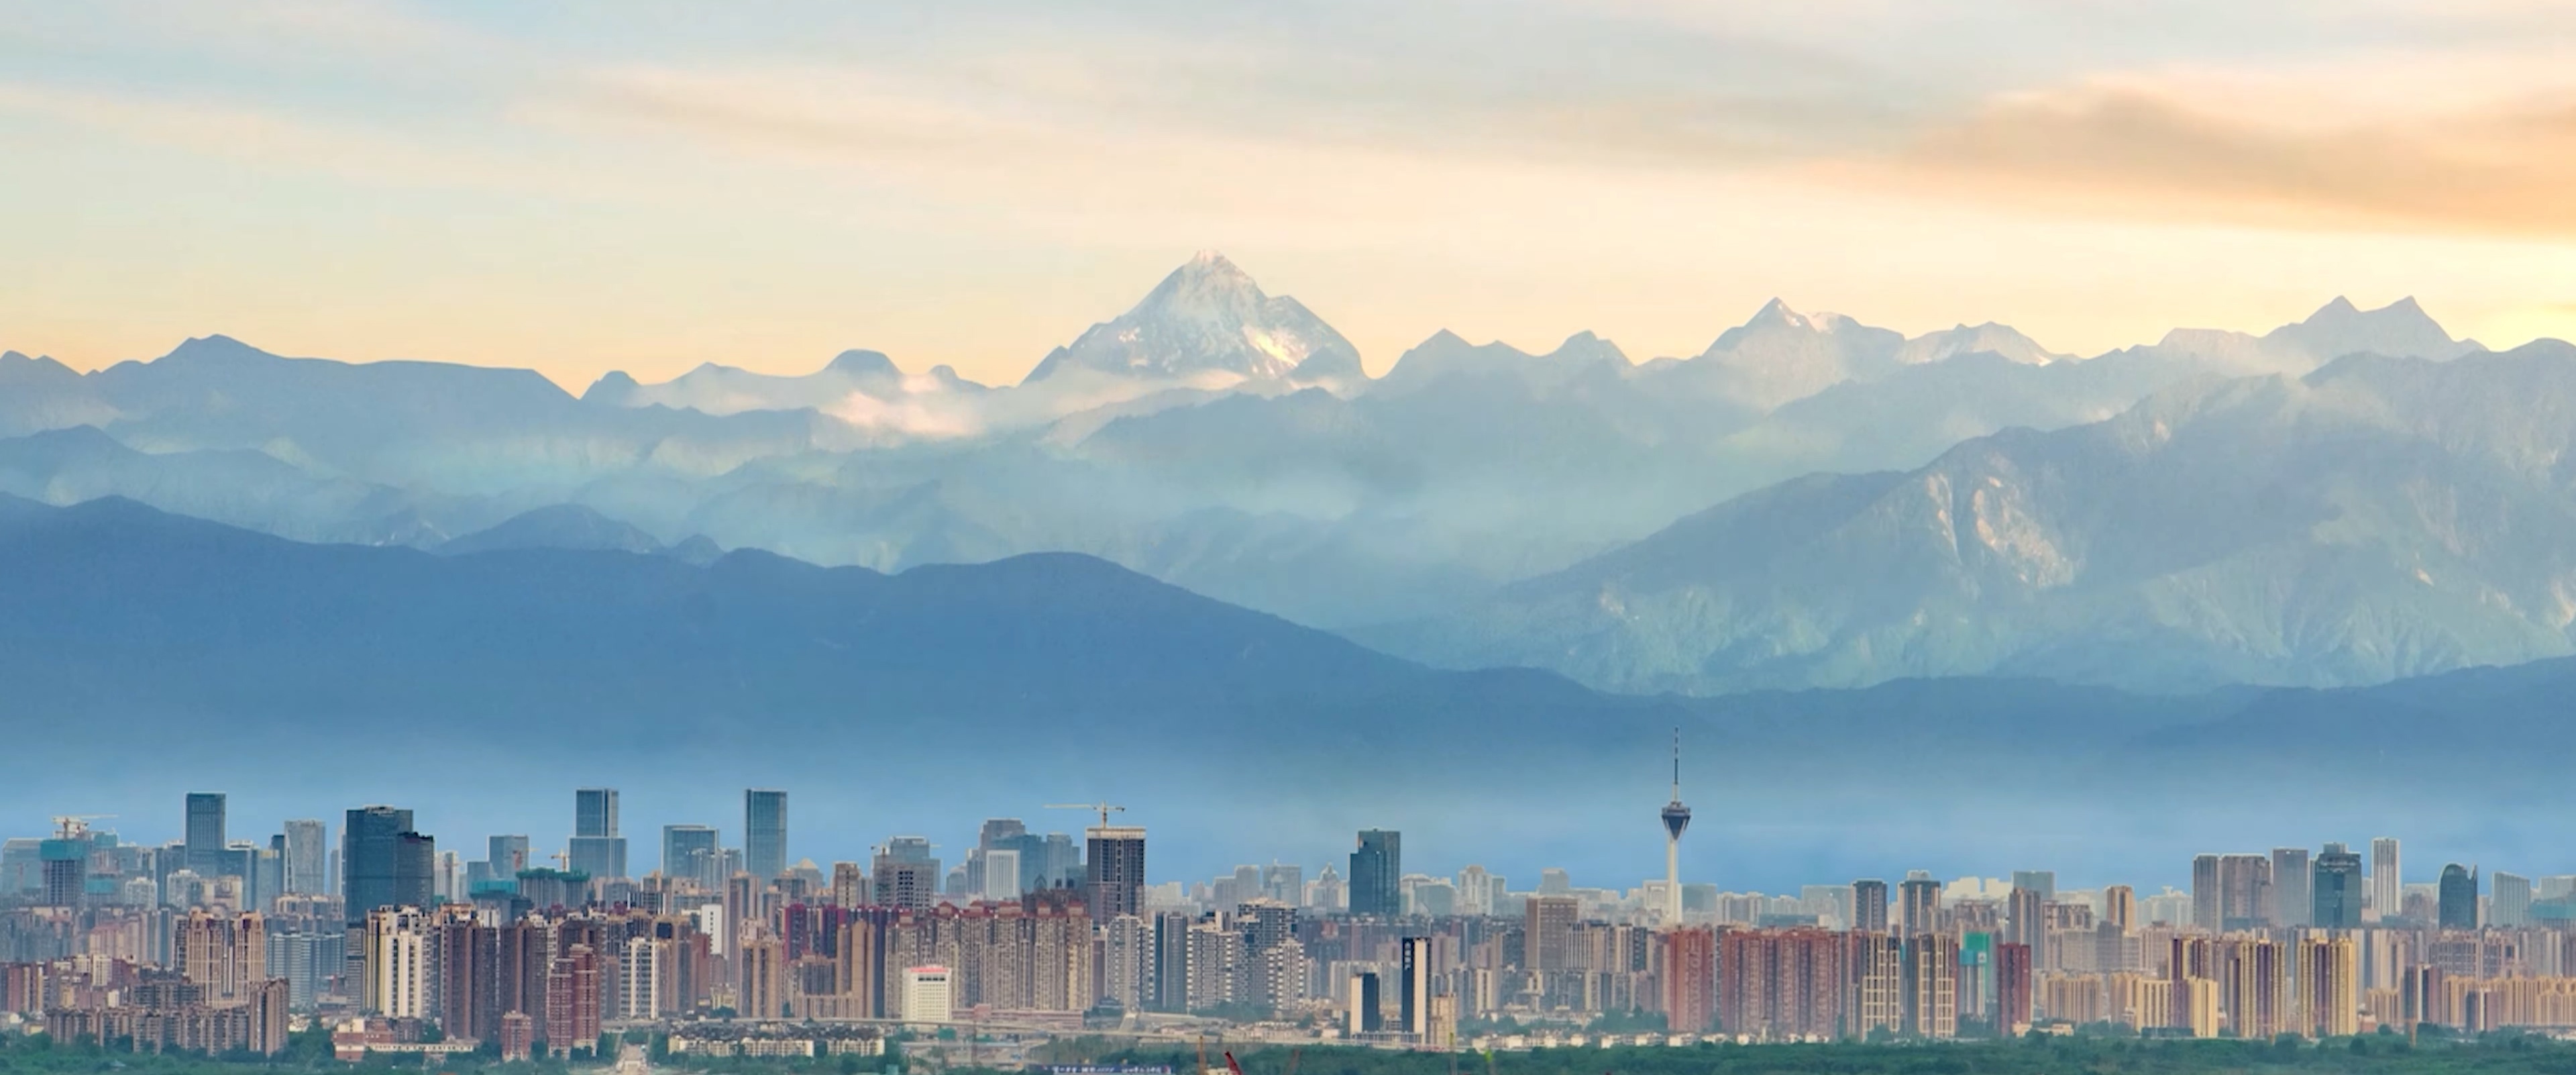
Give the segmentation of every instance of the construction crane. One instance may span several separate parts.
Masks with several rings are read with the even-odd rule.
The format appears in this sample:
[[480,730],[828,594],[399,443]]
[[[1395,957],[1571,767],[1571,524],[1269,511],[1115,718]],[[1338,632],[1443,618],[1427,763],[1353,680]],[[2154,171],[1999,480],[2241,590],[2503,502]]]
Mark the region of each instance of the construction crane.
[[83,814],[79,815],[59,815],[51,817],[57,828],[57,839],[76,839],[86,835],[89,830],[88,822],[96,820],[110,819],[118,816],[113,814]]
[[1100,827],[1105,828],[1109,827],[1109,815],[1113,812],[1125,812],[1127,808],[1123,806],[1104,802],[1072,804],[1046,804],[1045,809],[1074,809],[1097,812],[1100,819]]

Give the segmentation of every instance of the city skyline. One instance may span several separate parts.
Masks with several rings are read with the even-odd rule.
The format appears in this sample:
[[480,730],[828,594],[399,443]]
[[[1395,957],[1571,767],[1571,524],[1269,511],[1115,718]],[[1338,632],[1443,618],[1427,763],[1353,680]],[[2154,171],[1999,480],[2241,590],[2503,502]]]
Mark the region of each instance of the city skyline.
[[[2576,874],[2517,875],[2446,862],[2433,883],[2372,876],[2403,899],[2345,922],[2359,858],[2344,845],[2195,856],[2190,892],[2067,888],[2050,868],[1947,882],[1910,870],[1892,893],[1884,877],[1803,886],[1795,897],[1686,888],[1684,915],[1670,916],[1652,879],[1624,892],[1587,889],[1553,868],[1525,889],[1471,866],[1452,883],[1405,872],[1400,832],[1357,832],[1346,887],[1329,866],[1309,885],[1287,868],[1245,866],[1202,885],[1144,884],[1148,829],[1107,823],[1119,805],[1097,802],[1084,854],[1014,818],[990,818],[942,888],[936,847],[920,836],[891,836],[871,859],[754,878],[708,826],[665,826],[680,874],[604,879],[528,864],[530,837],[494,834],[466,872],[397,806],[345,810],[338,886],[299,891],[286,835],[207,848],[224,793],[183,796],[183,840],[135,845],[68,815],[38,849],[12,838],[0,855],[0,1018],[41,1015],[46,1033],[129,1048],[282,1051],[297,1015],[328,1015],[337,1041],[378,1049],[452,1040],[511,1059],[539,1050],[597,1062],[623,1027],[682,1037],[842,1033],[877,1049],[890,1029],[1029,1020],[1040,1029],[1151,1030],[1155,1019],[1189,1017],[1204,1026],[1301,1016],[1313,1042],[1442,1051],[1528,1048],[1522,1018],[1575,1027],[1610,1017],[1657,1020],[1640,1044],[2014,1037],[2031,1028],[2094,1032],[2106,1022],[2162,1037],[2322,1040],[2424,1027],[2478,1031],[2576,1026]],[[615,788],[576,789],[573,828],[599,833]],[[751,788],[747,823],[776,838],[782,791]],[[1009,883],[1024,855],[1043,863],[1036,884]],[[2376,861],[2400,862],[2396,838],[2378,837]]]
[[2539,1075],[2576,1057],[2576,783],[2576,197],[2576,7],[2515,0],[1818,0],[1795,7],[1701,0],[786,0],[760,5],[254,0],[243,4],[25,5],[0,27],[0,258],[21,269],[0,292],[0,729],[0,1070],[654,1075],[1298,1075],[1531,1075],[1533,1065],[1645,1075],[2322,1071]]
[[[2496,874],[2511,890],[2494,894],[2479,886],[2479,862],[2447,862],[2408,881],[2400,858],[2400,838],[2370,837],[2369,869],[2349,842],[2328,840],[2307,846],[2274,847],[2266,851],[2196,853],[2182,868],[2183,885],[2160,881],[2162,865],[2107,875],[2089,875],[2067,889],[2094,895],[2111,887],[2139,893],[2159,886],[2167,897],[2180,893],[2190,898],[2188,919],[2287,925],[2331,924],[2331,906],[2357,917],[2366,905],[2374,916],[2409,894],[2433,894],[2446,921],[2484,912],[2455,909],[2449,894],[2456,879],[2475,902],[2502,896],[2517,914],[2528,914],[2534,877],[2568,890],[2548,895],[2576,896],[2576,861],[2561,875],[2534,867]],[[404,838],[416,833],[434,845],[433,826],[415,825],[411,809],[376,804],[345,809],[346,823],[335,827],[326,820],[287,818],[275,823],[280,834],[262,839],[230,839],[216,849],[197,846],[189,837],[206,835],[231,822],[228,792],[187,792],[178,837],[165,845],[181,851],[185,868],[240,872],[232,863],[249,849],[273,848],[277,876],[306,878],[290,891],[311,891],[312,854],[288,849],[327,836],[333,884],[365,874],[370,890],[421,892],[450,883],[445,862],[473,875],[505,880],[509,873],[458,851],[459,847],[517,854],[524,869],[582,871],[572,862],[584,830],[601,817],[602,794],[610,817],[618,811],[619,788],[574,788],[560,843],[550,844],[535,831],[452,837],[445,851],[396,864]],[[1031,841],[1032,856],[1042,844],[1081,842],[1075,862],[1090,863],[1106,838],[1112,849],[1131,839],[1141,848],[1149,827],[1142,824],[1090,825],[1075,833],[1031,831],[1020,817],[988,817],[976,823],[982,832],[964,858],[938,859],[939,842],[905,834],[867,838],[870,856],[848,858],[820,857],[783,846],[784,863],[769,878],[785,875],[787,867],[812,868],[828,879],[835,864],[881,862],[917,855],[925,863],[949,868],[924,878],[926,899],[976,901],[1001,888],[966,872],[981,867],[983,849],[996,846],[996,833]],[[1357,914],[1383,914],[1412,904],[1416,880],[1448,887],[1461,907],[1471,898],[1457,893],[1456,883],[1471,877],[1500,884],[1515,875],[1478,860],[1414,869],[1403,863],[1401,829],[1363,829],[1345,861],[1326,859],[1316,879],[1291,890],[1304,896],[1316,882],[1346,886],[1363,874],[1382,877],[1383,888]],[[673,822],[659,827],[659,848],[652,867],[602,877],[686,877],[713,889],[732,873],[750,873],[745,830],[709,825]],[[1909,865],[1843,880],[1809,877],[1775,887],[1785,892],[1810,892],[1819,886],[1876,884],[1893,892],[1899,881],[1929,883],[1940,893],[2035,890],[2046,900],[2057,896],[2059,870],[2020,868],[1988,874],[1942,874]],[[1566,890],[1610,894],[1649,918],[1663,913],[1665,872],[1649,869],[1629,877],[1590,877]],[[1112,874],[1141,889],[1204,893],[1208,874],[1182,875],[1121,867]],[[1699,898],[1764,894],[1761,886],[1735,887],[1684,871],[1679,892]],[[1046,887],[1062,887],[1090,899],[1100,880],[1076,869],[1047,884],[1014,887],[1003,899]],[[1215,876],[1218,885],[1240,882],[1245,873],[1300,875],[1305,864],[1269,857],[1270,866],[1241,865]],[[1547,894],[1550,877],[1571,885],[1574,878],[1561,868],[1549,867],[1520,874],[1530,887],[1510,891]],[[748,788],[745,799],[784,814],[788,791]],[[116,815],[65,815],[80,818],[84,831],[122,839],[122,829],[102,822]],[[1902,923],[1917,904],[1910,892],[1890,899],[1884,915]],[[346,835],[359,820],[373,857],[362,862],[343,853],[357,847]],[[10,836],[9,847],[32,863],[37,837]],[[1118,851],[1122,862],[1148,862],[1143,852]],[[2330,877],[2350,877],[2348,888],[2325,884]],[[676,846],[688,849],[679,863],[668,860]],[[293,862],[306,862],[301,875],[288,872]],[[470,874],[457,871],[452,879],[460,885]]]

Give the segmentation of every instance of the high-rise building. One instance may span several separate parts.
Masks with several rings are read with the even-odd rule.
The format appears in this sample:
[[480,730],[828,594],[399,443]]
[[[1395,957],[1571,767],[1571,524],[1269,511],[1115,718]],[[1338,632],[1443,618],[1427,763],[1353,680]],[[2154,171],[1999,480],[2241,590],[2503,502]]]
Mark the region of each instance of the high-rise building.
[[930,856],[930,843],[919,837],[896,837],[880,848],[871,863],[870,874],[873,904],[883,907],[911,910],[926,910],[936,902],[941,875],[939,860]]
[[1401,876],[1401,836],[1397,831],[1372,829],[1359,831],[1357,849],[1349,856],[1349,913],[1356,915],[1393,918],[1402,915],[1400,883]]
[[2272,925],[2284,927],[2309,925],[2313,909],[2310,855],[2306,848],[2276,848],[2271,853],[2268,919]]
[[575,836],[570,839],[567,858],[570,869],[593,878],[623,878],[628,876],[627,841],[622,837]]
[[2292,961],[2297,955],[2282,943],[2265,938],[2240,935],[2218,941],[2221,1021],[2236,1037],[2253,1040],[2268,1040],[2299,1029],[2291,1007]]
[[1579,955],[1575,950],[1574,935],[1580,912],[1580,900],[1572,896],[1542,896],[1530,896],[1525,903],[1523,937],[1526,965],[1530,970],[1542,972],[1580,969]]
[[2103,890],[2101,923],[2116,932],[2126,934],[2139,926],[2137,899],[2133,887],[2126,885],[2110,885]]
[[1267,898],[1290,907],[1297,907],[1303,904],[1303,882],[1302,867],[1292,864],[1275,863],[1261,868],[1262,894]]
[[2488,921],[2491,925],[2507,928],[2520,928],[2530,924],[2530,907],[2532,899],[2532,886],[2529,878],[2506,872],[2500,872],[2490,876],[2491,891]]
[[619,831],[619,792],[610,788],[588,788],[576,790],[576,812],[574,832],[569,842],[568,863],[571,869],[594,878],[623,878],[628,876],[627,843]]
[[2311,869],[2311,913],[2308,924],[2325,929],[2360,929],[2363,924],[2364,891],[2361,858],[2342,843],[2328,843],[2314,860]]
[[1101,928],[1102,949],[1100,997],[1127,1012],[1141,1011],[1152,998],[1154,948],[1151,925],[1135,915],[1123,915],[1108,920]]
[[[1994,1017],[1995,1031],[2002,1036],[2017,1036],[2033,1021],[2033,951],[2028,945],[2008,941],[1994,947],[1996,1006]],[[2015,888],[2016,893],[2029,890]]]
[[718,831],[712,827],[692,824],[669,824],[664,826],[661,871],[666,878],[689,880],[708,893],[720,892],[725,878]]
[[1680,800],[1679,789],[1680,755],[1679,731],[1677,727],[1674,732],[1671,798],[1659,815],[1667,837],[1667,874],[1664,894],[1663,922],[1668,926],[1677,926],[1683,921],[1683,908],[1678,867],[1678,841],[1691,820],[1691,810]]
[[2213,854],[2199,854],[2192,860],[2191,887],[2191,925],[2213,933],[2223,929],[2221,911],[2223,899],[2219,867],[2220,856]]
[[576,790],[576,821],[573,835],[577,837],[615,837],[619,835],[619,792],[614,788],[588,788]]
[[2477,876],[2473,870],[2455,863],[2444,866],[2440,876],[2438,894],[2438,920],[2440,928],[2447,930],[2473,930],[2479,928]]
[[1712,1028],[1718,1007],[1718,942],[1715,930],[1704,926],[1669,929],[1660,934],[1664,947],[1664,1002],[1669,1027],[1676,1033],[1702,1033]]
[[2398,918],[2403,912],[2403,891],[2399,841],[2394,837],[2373,838],[2371,845],[2370,905],[2379,919]]
[[226,829],[227,798],[225,794],[199,792],[186,794],[184,862],[187,868],[202,877],[212,878],[223,874],[227,844]]
[[436,883],[436,853],[433,839],[414,830],[412,810],[373,805],[347,811],[343,829],[342,865],[345,919],[353,926],[364,924],[368,912],[381,908],[432,907]]
[[1067,833],[1048,833],[1044,839],[1043,875],[1034,887],[1053,888],[1075,887],[1081,885],[1085,878],[1082,850]]
[[2218,871],[2221,899],[2219,928],[2225,930],[2260,928],[2269,924],[2266,916],[2271,885],[2271,861],[2267,856],[2256,854],[2228,854],[2219,856]]
[[1904,944],[1905,969],[1904,990],[1905,1033],[1916,1038],[1945,1039],[1956,1037],[1959,943],[1955,936],[1928,932],[1908,937]]
[[842,908],[854,909],[870,904],[871,897],[863,867],[857,862],[840,861],[833,864],[828,901],[831,905]]
[[1085,900],[1094,921],[1106,921],[1122,916],[1141,916],[1141,893],[1145,883],[1146,830],[1140,826],[1094,826],[1086,829],[1087,857],[1085,881]]
[[780,790],[750,789],[745,792],[744,864],[747,871],[764,884],[774,881],[787,870],[788,814],[787,792]]
[[263,917],[256,913],[211,913],[204,910],[194,910],[172,923],[170,969],[178,971],[184,980],[203,987],[205,1004],[220,1006],[248,1003],[271,977],[267,961],[269,946]]
[[2023,871],[2014,871],[2011,876],[2011,886],[2016,889],[2025,889],[2037,892],[2042,904],[2056,900],[2055,877],[2054,871],[2044,870]]
[[514,879],[520,872],[538,866],[530,857],[531,839],[525,835],[493,835],[488,838],[487,856],[488,872],[496,879]]
[[74,820],[66,823],[56,837],[42,840],[39,850],[41,877],[41,906],[76,909],[82,905],[86,888],[88,863],[92,853],[92,840],[80,821]]
[[330,887],[328,874],[329,856],[326,825],[318,819],[297,819],[284,822],[281,873],[282,888],[286,893],[302,895],[325,895]]
[[1152,996],[1149,1006],[1158,1011],[1181,1012],[1188,1010],[1188,953],[1194,925],[1193,917],[1186,912],[1164,911],[1153,915],[1154,950]]
[[1941,889],[1940,883],[1922,871],[1911,871],[1906,879],[1900,883],[1900,935],[1909,938],[1930,933],[1937,929]]
[[2025,957],[2034,960],[2034,966],[2045,967],[2054,966],[2048,961],[2047,944],[2050,929],[2047,914],[2048,902],[2040,888],[2017,885],[2008,892],[2007,907],[2006,937],[2008,944],[2022,948]]
[[1405,937],[1400,941],[1400,995],[1401,1031],[1418,1044],[1432,1045],[1432,1027],[1433,937]]
[[1853,914],[1851,928],[1856,931],[1885,934],[1888,928],[1888,889],[1884,880],[1862,879],[1851,883]]
[[998,848],[982,851],[983,883],[977,897],[985,901],[998,902],[1018,900],[1023,893],[1021,886],[1021,851],[1015,848]]
[[1848,1034],[1865,1038],[1880,1030],[1893,1035],[1902,1031],[1904,1018],[1904,944],[1896,938],[1881,932],[1856,932],[1848,936],[1852,994]]
[[1352,1037],[1383,1032],[1381,982],[1378,974],[1371,971],[1356,971],[1349,977],[1346,1004],[1346,1033]]
[[429,969],[434,952],[427,914],[415,907],[381,907],[365,914],[361,920],[363,988],[360,998],[368,1011],[391,1018],[420,1019],[432,1015],[431,992],[436,979]]
[[2310,937],[2298,942],[2298,984],[2306,1034],[2313,1038],[2346,1037],[2359,1033],[2360,1000],[2358,944],[2352,936]]

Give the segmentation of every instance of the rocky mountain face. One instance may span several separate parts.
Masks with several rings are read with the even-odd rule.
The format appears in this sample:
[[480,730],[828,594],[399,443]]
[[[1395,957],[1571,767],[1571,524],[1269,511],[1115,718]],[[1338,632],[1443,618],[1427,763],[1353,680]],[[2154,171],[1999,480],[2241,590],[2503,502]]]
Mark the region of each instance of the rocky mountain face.
[[2230,683],[2356,684],[2576,653],[2576,348],[2551,342],[2445,362],[2352,355],[2307,375],[2247,378],[2160,393],[2107,421],[2046,433],[2016,430],[1964,442],[1917,470],[1803,478],[1728,501],[1640,541],[1507,590],[1466,613],[1359,634],[1394,651],[1445,664],[1546,666],[1611,690],[1714,692],[1767,686],[1863,684],[1911,676],[2016,675],[2170,690]]

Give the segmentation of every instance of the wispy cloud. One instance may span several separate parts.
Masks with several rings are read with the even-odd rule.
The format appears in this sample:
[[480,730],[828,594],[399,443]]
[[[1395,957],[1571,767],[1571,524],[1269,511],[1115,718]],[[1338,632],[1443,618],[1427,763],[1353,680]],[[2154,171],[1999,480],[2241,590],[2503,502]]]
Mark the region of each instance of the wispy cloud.
[[2407,79],[2390,70],[2377,82],[2357,71],[2349,80],[2287,84],[2273,80],[2101,78],[2059,89],[2005,95],[1957,122],[1934,126],[1891,155],[1833,166],[1841,177],[1873,184],[1930,184],[1951,195],[2017,201],[2037,199],[2067,211],[2297,228],[2418,230],[2518,237],[2576,237],[2576,198],[2569,198],[2567,176],[2576,173],[2576,82],[2429,86],[2410,94]]

